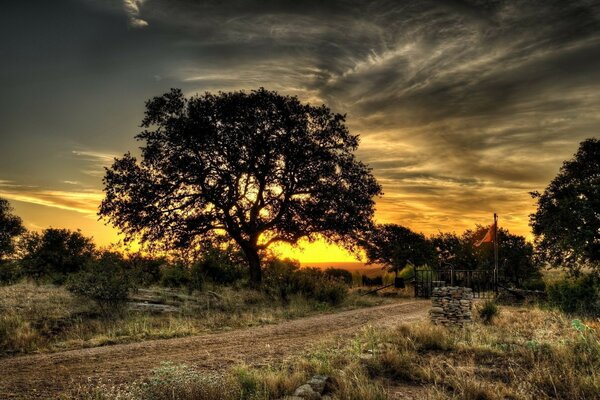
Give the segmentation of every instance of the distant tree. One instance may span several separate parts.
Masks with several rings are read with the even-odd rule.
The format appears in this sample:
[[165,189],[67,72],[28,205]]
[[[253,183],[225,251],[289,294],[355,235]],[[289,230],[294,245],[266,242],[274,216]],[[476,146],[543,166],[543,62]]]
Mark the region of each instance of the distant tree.
[[436,257],[436,261],[434,267],[442,269],[446,269],[450,268],[472,270],[478,268],[479,264],[474,252],[472,243],[469,239],[465,240],[465,236],[459,236],[453,233],[439,233],[431,238]]
[[565,161],[558,174],[550,183],[543,193],[535,192],[531,194],[537,201],[537,211],[529,217],[536,240],[536,248],[542,260],[556,267],[563,266],[577,273],[584,265],[600,272],[600,140],[591,138],[583,141],[573,159]]
[[15,250],[15,239],[20,235],[24,233],[25,229],[20,218],[13,214],[12,208],[7,200],[0,198],[0,263],[6,257],[12,254]]
[[395,224],[385,224],[376,226],[366,235],[362,245],[365,250],[368,262],[383,264],[387,267],[389,271],[397,273],[409,263],[418,266],[432,262],[433,250],[431,242],[425,238],[424,234],[416,233],[405,227]]
[[37,279],[47,276],[65,276],[70,273],[78,272],[93,258],[95,247],[91,239],[84,236],[78,231],[72,231],[65,229],[59,229],[49,228],[44,230],[41,234],[33,232],[25,236],[23,246],[24,254],[22,260],[23,269],[26,274]]
[[295,97],[284,96],[261,88],[250,93],[240,92],[209,94],[187,98],[177,89],[148,101],[142,126],[146,129],[135,138],[145,142],[139,163],[130,153],[119,159],[107,170],[104,180],[106,196],[101,205],[99,214],[106,218],[130,239],[137,237],[144,242],[162,242],[173,248],[190,246],[196,239],[216,233],[224,233],[240,247],[248,263],[251,282],[256,285],[261,281],[260,252],[276,242],[296,243],[300,238],[315,239],[320,235],[329,241],[351,246],[357,233],[370,227],[374,209],[373,197],[381,194],[381,189],[367,166],[356,159],[354,154],[359,142],[358,136],[349,133],[343,115],[333,113],[325,106],[317,107],[303,104]]
[[[498,235],[498,255],[500,278],[519,286],[529,279],[539,278],[539,264],[535,263],[533,259],[533,245],[526,241],[525,237],[510,233],[507,229],[499,228],[497,233]],[[478,226],[474,229],[465,231],[461,238],[463,249],[463,254],[471,253],[468,255],[472,268],[468,269],[487,268],[492,268],[494,264],[493,243],[484,243],[477,247],[473,245],[484,236],[489,227]]]

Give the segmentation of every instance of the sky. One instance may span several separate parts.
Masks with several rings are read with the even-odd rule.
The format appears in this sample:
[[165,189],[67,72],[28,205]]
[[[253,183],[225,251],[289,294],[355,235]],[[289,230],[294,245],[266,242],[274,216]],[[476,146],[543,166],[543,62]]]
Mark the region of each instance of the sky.
[[[139,132],[145,100],[177,87],[189,95],[211,91],[251,90],[262,86],[313,104],[327,104],[333,111],[346,114],[348,127],[362,139],[356,156],[371,167],[385,193],[377,201],[376,222],[397,223],[429,235],[442,231],[460,232],[477,224],[490,224],[493,211],[500,215],[499,225],[531,239],[528,216],[536,207],[528,192],[543,189],[586,137],[598,137],[600,124],[600,4],[596,1],[312,1],[70,0],[42,1],[15,0],[2,3],[0,26],[0,196],[8,199],[30,230],[51,227],[79,228],[102,246],[118,240],[117,231],[97,219],[97,208],[102,196],[102,175],[112,159],[141,146],[132,138]],[[318,243],[280,251],[304,262],[351,261],[352,256],[335,247]]]

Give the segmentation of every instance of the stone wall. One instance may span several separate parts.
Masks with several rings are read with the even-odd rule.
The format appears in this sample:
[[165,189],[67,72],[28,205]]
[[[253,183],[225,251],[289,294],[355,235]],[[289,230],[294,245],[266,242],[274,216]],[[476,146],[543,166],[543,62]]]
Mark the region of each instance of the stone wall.
[[430,311],[430,317],[432,322],[436,324],[449,325],[457,325],[461,326],[471,321],[472,313],[471,313],[473,298],[472,289],[461,287],[433,287],[431,298],[432,302],[432,307]]

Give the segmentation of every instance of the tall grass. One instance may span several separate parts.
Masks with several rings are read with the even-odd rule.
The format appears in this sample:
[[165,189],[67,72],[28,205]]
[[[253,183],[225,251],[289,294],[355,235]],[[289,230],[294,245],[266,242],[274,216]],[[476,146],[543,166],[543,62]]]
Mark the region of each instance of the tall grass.
[[[537,399],[550,398],[578,400],[600,398],[600,322],[590,320],[571,320],[559,312],[530,308],[517,308],[505,307],[493,325],[476,323],[462,329],[436,326],[423,322],[389,329],[366,327],[352,339],[325,343],[318,349],[279,365],[259,368],[240,366],[225,372],[218,379],[222,394],[228,394],[222,399],[272,399],[289,395],[313,374],[327,374],[333,379],[333,392],[329,395],[335,399],[387,399],[386,386],[390,383],[414,385],[421,388],[423,399]],[[172,398],[160,391],[146,392],[147,397],[140,397],[136,389],[144,380],[129,386],[131,399],[149,398],[159,400]],[[199,376],[188,381],[205,382],[205,373],[185,369],[172,369],[182,376]],[[179,391],[179,380],[168,378],[161,381]],[[177,398],[191,400],[202,400],[204,395],[188,395]],[[92,384],[80,393],[91,393],[98,388]],[[148,379],[152,380],[161,375],[155,370]]]
[[15,285],[0,287],[0,356],[10,354],[51,351],[89,347],[154,339],[180,337],[227,329],[270,324],[284,320],[332,310],[369,306],[382,303],[384,299],[350,295],[341,304],[335,305],[321,302],[298,295],[290,295],[288,303],[275,302],[265,293],[240,287],[206,284],[205,291],[190,293],[185,289],[154,288],[141,289],[133,296],[136,301],[162,304],[175,307],[176,312],[156,313],[149,311],[128,311],[111,316],[101,311],[96,303],[72,296],[65,288],[51,285],[37,285],[30,283],[20,283]]

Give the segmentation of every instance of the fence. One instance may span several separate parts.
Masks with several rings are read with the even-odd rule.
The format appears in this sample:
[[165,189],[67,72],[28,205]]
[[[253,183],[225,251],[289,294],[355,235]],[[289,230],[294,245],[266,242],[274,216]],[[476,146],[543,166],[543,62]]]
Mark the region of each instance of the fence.
[[495,296],[497,289],[497,275],[492,269],[480,270],[459,270],[453,269],[434,271],[436,270],[423,270],[415,269],[415,284],[414,288],[416,297],[420,297],[427,298],[431,297],[432,291],[434,287],[456,286],[472,288],[474,298],[486,298]]

